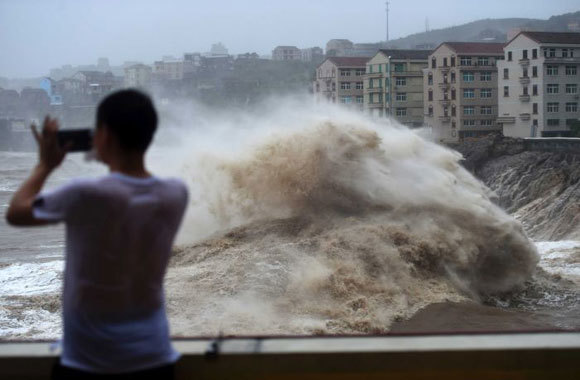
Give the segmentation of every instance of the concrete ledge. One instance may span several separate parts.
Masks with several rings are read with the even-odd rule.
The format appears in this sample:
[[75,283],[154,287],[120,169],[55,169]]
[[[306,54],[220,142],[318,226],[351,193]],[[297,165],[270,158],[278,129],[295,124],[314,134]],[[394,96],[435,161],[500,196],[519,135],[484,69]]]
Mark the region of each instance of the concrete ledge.
[[[580,379],[580,332],[551,332],[547,333],[427,335],[395,335],[363,337],[262,337],[215,339],[184,339],[174,340],[174,345],[183,355],[177,367],[177,379],[359,379],[377,379],[381,378],[398,379],[523,379],[541,379],[545,378],[570,379]],[[0,379],[46,379],[58,353],[49,351],[49,342],[26,343],[22,342],[6,342],[0,344]]]

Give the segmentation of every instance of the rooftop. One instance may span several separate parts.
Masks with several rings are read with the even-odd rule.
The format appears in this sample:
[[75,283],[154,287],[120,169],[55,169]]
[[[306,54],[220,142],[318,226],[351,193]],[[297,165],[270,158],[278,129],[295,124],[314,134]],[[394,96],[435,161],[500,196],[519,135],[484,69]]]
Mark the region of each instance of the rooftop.
[[334,63],[337,67],[365,67],[367,62],[370,58],[368,57],[330,57],[327,59]]
[[394,49],[381,49],[378,51],[393,59],[402,59],[423,60],[427,60],[431,52],[430,50],[416,50]]
[[564,44],[580,44],[580,33],[562,32],[531,32],[525,31],[518,34],[518,36],[522,34],[535,41],[539,43],[544,43],[553,44],[557,43]]
[[503,55],[504,53],[503,49],[505,45],[504,43],[493,43],[471,42],[444,42],[439,46],[445,45],[459,54],[488,54]]

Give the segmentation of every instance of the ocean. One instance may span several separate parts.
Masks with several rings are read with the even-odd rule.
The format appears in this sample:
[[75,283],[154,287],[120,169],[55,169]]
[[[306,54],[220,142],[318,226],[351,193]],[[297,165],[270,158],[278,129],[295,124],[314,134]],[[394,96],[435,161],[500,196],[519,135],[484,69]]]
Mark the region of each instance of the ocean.
[[[167,305],[173,336],[273,334],[277,335],[386,333],[390,328],[435,304],[477,304],[499,311],[517,312],[541,320],[546,329],[580,329],[580,241],[529,241],[519,223],[490,201],[489,190],[458,165],[459,155],[422,139],[421,135],[395,125],[379,125],[369,119],[333,109],[332,117],[318,111],[306,111],[299,117],[280,110],[259,118],[239,119],[235,130],[214,118],[217,127],[200,138],[183,138],[179,147],[162,143],[148,158],[156,174],[179,176],[189,185],[191,201],[167,276]],[[0,222],[0,339],[56,339],[61,335],[60,298],[64,260],[64,231],[62,226],[20,229],[8,226],[3,218]],[[0,207],[4,213],[11,196],[35,163],[36,154],[0,152]],[[76,154],[70,155],[47,184],[48,189],[76,177],[105,175],[105,168]],[[498,314],[506,322],[518,321],[513,313]],[[260,129],[259,125],[274,124],[281,128]],[[493,323],[484,327],[493,331]]]

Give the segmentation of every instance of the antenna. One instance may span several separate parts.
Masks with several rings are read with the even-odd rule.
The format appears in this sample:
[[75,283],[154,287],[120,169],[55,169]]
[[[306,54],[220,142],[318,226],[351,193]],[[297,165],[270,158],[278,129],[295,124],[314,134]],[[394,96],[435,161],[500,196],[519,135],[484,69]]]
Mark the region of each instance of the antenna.
[[388,1],[385,2],[386,8],[386,42],[390,41],[389,40],[389,6],[390,2]]

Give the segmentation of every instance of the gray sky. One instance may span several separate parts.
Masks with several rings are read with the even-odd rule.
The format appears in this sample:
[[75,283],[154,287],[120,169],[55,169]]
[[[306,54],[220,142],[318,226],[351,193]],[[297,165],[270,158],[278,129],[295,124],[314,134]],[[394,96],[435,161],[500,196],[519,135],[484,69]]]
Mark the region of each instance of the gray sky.
[[[246,0],[242,1],[218,0],[0,0],[0,77],[25,77],[47,75],[50,68],[68,64],[84,64],[95,63],[98,57],[108,57],[112,65],[116,65],[128,60],[138,60],[149,64],[165,55],[180,56],[183,52],[208,51],[212,43],[222,41],[231,53],[256,52],[269,55],[275,45],[295,45],[299,47],[323,46],[331,38],[347,38],[354,42],[377,42],[385,39],[385,23],[384,0]],[[422,31],[425,27],[425,18],[429,17],[431,30],[485,18],[525,17],[546,19],[550,16],[580,10],[579,0],[415,0],[411,1],[391,0],[391,39]]]

